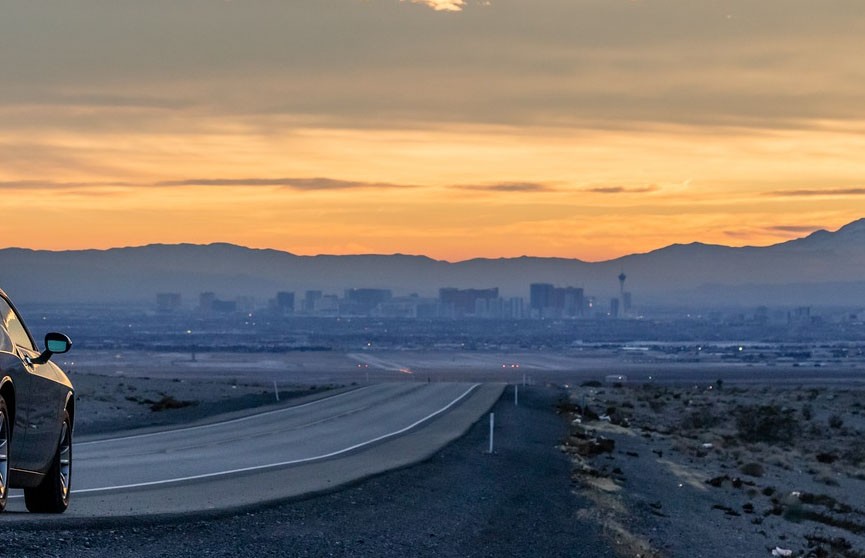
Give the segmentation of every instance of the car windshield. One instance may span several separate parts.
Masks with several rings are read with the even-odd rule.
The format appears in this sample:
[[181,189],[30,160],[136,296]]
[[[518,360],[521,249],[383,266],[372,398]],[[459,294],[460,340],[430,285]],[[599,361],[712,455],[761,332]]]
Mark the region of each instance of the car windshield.
[[[0,298],[0,320],[3,324],[8,335],[15,344],[26,349],[34,350],[33,344],[22,322],[18,316],[8,303],[4,299]],[[3,341],[0,339],[0,348],[2,348]]]

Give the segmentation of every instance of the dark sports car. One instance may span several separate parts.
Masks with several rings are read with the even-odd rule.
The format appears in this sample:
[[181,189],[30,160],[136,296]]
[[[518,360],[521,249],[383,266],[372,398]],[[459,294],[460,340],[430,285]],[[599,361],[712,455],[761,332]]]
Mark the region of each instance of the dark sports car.
[[74,415],[73,387],[65,373],[49,359],[53,354],[66,352],[72,347],[68,336],[58,333],[48,333],[45,338],[45,349],[40,352],[19,314],[5,293],[0,289],[0,511],[5,509],[9,487],[24,488],[26,508],[31,512],[62,513],[69,505],[72,462],[72,438]]

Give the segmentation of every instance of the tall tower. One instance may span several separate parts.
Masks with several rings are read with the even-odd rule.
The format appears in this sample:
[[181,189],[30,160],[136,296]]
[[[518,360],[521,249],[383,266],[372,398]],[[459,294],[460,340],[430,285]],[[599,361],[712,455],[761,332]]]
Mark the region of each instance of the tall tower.
[[630,300],[629,293],[626,293],[624,289],[625,282],[627,277],[623,270],[621,271],[618,277],[620,285],[620,295],[618,301],[620,302],[619,309],[619,316],[625,317],[629,313],[630,307]]

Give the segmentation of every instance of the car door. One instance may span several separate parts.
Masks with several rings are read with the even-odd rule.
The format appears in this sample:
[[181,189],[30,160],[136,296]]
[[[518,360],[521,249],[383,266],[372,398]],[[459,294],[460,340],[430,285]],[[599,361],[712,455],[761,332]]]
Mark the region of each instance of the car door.
[[60,435],[62,423],[62,412],[67,388],[56,381],[58,374],[56,368],[51,363],[33,364],[30,360],[40,355],[20,316],[8,300],[0,296],[0,318],[12,345],[12,351],[6,355],[8,369],[15,386],[16,406],[15,425],[13,429],[11,452],[12,466],[17,469],[44,472],[54,454]]
[[[28,408],[27,397],[30,379],[11,332],[8,324],[13,311],[5,299],[0,296],[0,379],[12,381],[15,394],[13,410],[13,401],[6,401],[10,413],[14,415],[10,453],[10,466],[14,468],[21,468],[21,458],[27,454],[26,438],[28,427]],[[13,330],[15,329],[14,315],[12,316]]]

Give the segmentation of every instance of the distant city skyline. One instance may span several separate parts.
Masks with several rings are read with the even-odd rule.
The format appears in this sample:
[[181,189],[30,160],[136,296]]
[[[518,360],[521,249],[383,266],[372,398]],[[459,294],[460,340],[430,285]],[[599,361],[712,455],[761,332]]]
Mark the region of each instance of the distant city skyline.
[[[272,297],[274,292],[316,290],[326,294],[355,288],[354,297],[377,296],[375,289],[390,289],[395,296],[430,296],[444,288],[469,289],[473,298],[496,298],[485,289],[497,289],[499,298],[528,297],[535,282],[539,299],[556,300],[556,306],[571,307],[580,295],[563,287],[571,285],[595,296],[617,298],[618,306],[608,311],[628,315],[632,300],[641,308],[647,304],[695,308],[740,306],[827,306],[859,308],[865,300],[865,217],[832,232],[819,231],[802,238],[767,247],[734,248],[696,243],[675,245],[646,254],[639,254],[599,263],[589,263],[574,259],[529,257],[480,259],[451,263],[422,256],[395,255],[299,256],[276,250],[256,250],[228,244],[168,244],[107,250],[39,251],[24,249],[0,249],[0,283],[20,301],[79,303],[130,303],[151,297],[147,292],[180,293],[187,298],[194,292],[212,291],[227,296]],[[475,304],[456,291],[453,302],[465,310]]]
[[333,0],[329,2],[229,2],[212,0],[127,2],[83,0],[73,3],[11,2],[3,7],[0,106],[0,193],[3,197],[2,245],[57,250],[164,244],[224,242],[301,254],[421,254],[448,261],[528,255],[600,261],[680,243],[767,246],[822,228],[832,230],[865,215],[864,72],[860,54],[865,27],[865,3],[850,0],[818,6],[808,0],[700,2],[662,0],[586,2],[581,0]]

